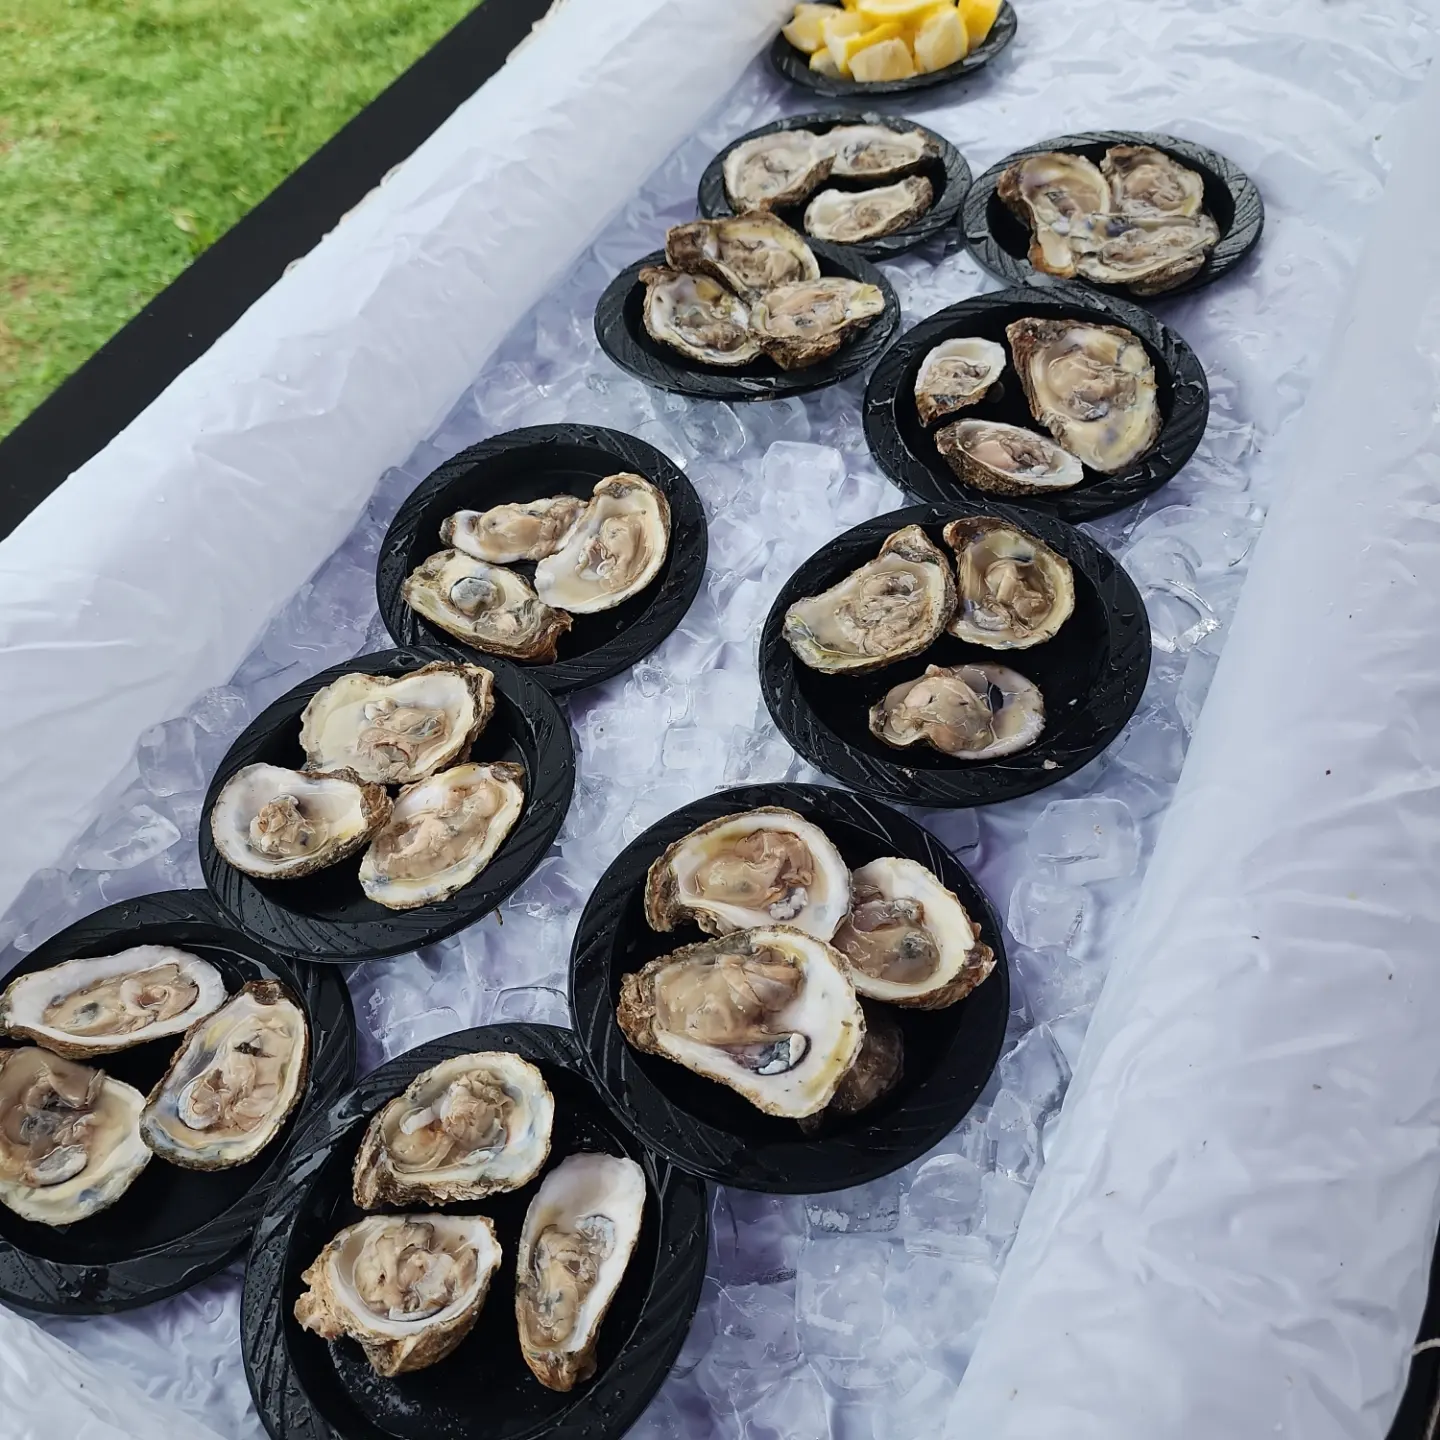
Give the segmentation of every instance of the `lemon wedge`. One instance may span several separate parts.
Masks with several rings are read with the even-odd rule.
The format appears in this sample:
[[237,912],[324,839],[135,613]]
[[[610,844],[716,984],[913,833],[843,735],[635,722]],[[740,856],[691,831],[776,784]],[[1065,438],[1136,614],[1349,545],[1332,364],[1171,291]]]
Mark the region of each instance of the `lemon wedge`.
[[793,19],[782,28],[782,33],[791,44],[807,54],[814,54],[825,45],[823,26],[825,21],[835,15],[834,6],[812,3],[803,3],[796,6]]
[[973,50],[987,37],[996,20],[1002,0],[958,0],[959,11],[964,21],[969,43],[969,49]]
[[853,52],[849,62],[851,74],[858,82],[873,82],[908,79],[917,73],[909,46],[897,35],[865,46]]
[[913,43],[915,61],[921,73],[930,73],[943,69],[965,58],[970,46],[967,29],[958,12],[953,6],[936,12],[922,26],[915,36]]
[[937,8],[937,0],[857,0],[857,11],[873,25],[877,26],[889,22],[896,22],[915,29]]

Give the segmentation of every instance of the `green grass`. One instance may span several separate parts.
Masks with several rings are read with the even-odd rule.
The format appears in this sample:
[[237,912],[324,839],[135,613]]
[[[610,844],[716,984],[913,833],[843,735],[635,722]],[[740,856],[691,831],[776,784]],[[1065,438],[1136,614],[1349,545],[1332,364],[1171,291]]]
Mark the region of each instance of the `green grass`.
[[177,274],[472,8],[476,0],[0,0],[0,436],[7,432]]

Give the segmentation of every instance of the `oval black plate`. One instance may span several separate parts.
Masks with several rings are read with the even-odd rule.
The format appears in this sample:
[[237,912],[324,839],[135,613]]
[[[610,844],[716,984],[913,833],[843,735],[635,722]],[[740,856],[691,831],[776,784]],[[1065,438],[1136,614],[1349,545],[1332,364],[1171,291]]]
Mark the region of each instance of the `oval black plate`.
[[[398,645],[436,647],[475,664],[491,659],[418,615],[402,599],[403,580],[428,556],[444,548],[439,536],[440,521],[461,508],[482,509],[565,493],[588,499],[597,481],[620,470],[641,474],[665,494],[672,514],[669,550],[659,575],[644,591],[610,610],[574,617],[574,627],[561,639],[555,664],[526,666],[526,671],[554,695],[568,694],[611,678],[651,652],[679,623],[691,605],[703,578],[709,550],[703,507],[685,475],[659,450],[622,432],[591,426],[559,424],[518,429],[465,449],[432,473],[404,502],[386,534],[377,571],[377,592],[382,620]],[[533,581],[534,562],[509,565]]]
[[[938,145],[939,153],[913,172],[929,178],[936,197],[929,211],[903,231],[842,247],[874,261],[905,253],[938,236],[952,224],[960,210],[972,179],[970,169],[961,153],[939,134],[907,118],[860,111],[840,111],[789,117],[751,131],[727,145],[709,164],[699,184],[698,203],[701,214],[709,218],[736,214],[726,192],[723,170],[724,160],[735,147],[757,137],[783,131],[805,129],[821,135],[841,125],[878,124],[898,132],[920,130]],[[888,178],[869,180],[836,177],[823,182],[817,190],[830,188],[851,192],[876,188],[894,182]],[[796,204],[776,207],[773,213],[804,235],[803,216],[809,198]]]
[[963,483],[934,446],[933,433],[945,423],[964,418],[990,419],[1046,433],[1033,417],[1012,363],[983,401],[927,429],[920,420],[914,400],[915,379],[928,351],[948,338],[975,336],[995,341],[1009,350],[1005,327],[1023,317],[1080,318],[1127,328],[1144,344],[1155,371],[1162,429],[1156,446],[1126,471],[1108,475],[1085,468],[1083,480],[1076,488],[1043,496],[1006,497],[1006,503],[1053,514],[1072,522],[1093,520],[1137,502],[1170,480],[1190,459],[1204,434],[1209,408],[1208,382],[1197,356],[1176,332],[1134,304],[1072,285],[1050,289],[1014,289],[973,297],[938,312],[913,327],[888,350],[872,374],[865,396],[864,426],[869,449],[883,471],[915,497],[943,505],[961,497],[985,501],[984,494]]
[[[1050,786],[1094,760],[1114,741],[1140,702],[1150,669],[1151,641],[1143,600],[1130,578],[1109,553],[1081,532],[1050,517],[966,499],[940,507],[920,506],[894,512],[853,528],[810,557],[785,584],[763,626],[760,656],[761,686],[769,712],[791,745],[819,769],[866,795],[918,806],[959,808],[1013,799]],[[947,557],[951,553],[941,534],[947,521],[964,515],[996,515],[1033,534],[1070,560],[1075,582],[1075,611],[1053,639],[1026,650],[996,651],[944,635],[921,656],[863,675],[826,675],[800,663],[781,633],[785,612],[795,601],[821,592],[876,556],[885,538],[906,525],[919,524]],[[1046,703],[1046,728],[1036,746],[990,763],[959,761],[922,744],[898,750],[876,738],[868,728],[868,711],[890,688],[922,674],[927,664],[950,665],[986,659],[1019,671],[1038,684]]]
[[[701,1290],[709,1242],[705,1188],[642,1147],[607,1109],[592,1085],[571,1032],[547,1026],[514,1025],[467,1030],[410,1051],[384,1065],[302,1133],[259,1227],[246,1271],[242,1312],[242,1348],[250,1390],[269,1433],[278,1440],[449,1440],[483,1435],[488,1440],[532,1440],[543,1435],[609,1440],[627,1431],[663,1381],[683,1344]],[[514,1316],[516,1248],[526,1208],[540,1182],[480,1202],[442,1207],[450,1213],[481,1213],[493,1219],[504,1256],[475,1328],[451,1356],[431,1367],[388,1381],[374,1374],[355,1341],[328,1342],[301,1330],[293,1315],[303,1270],[338,1230],[362,1217],[349,1197],[353,1162],[367,1119],[423,1070],[453,1056],[480,1050],[511,1050],[538,1065],[557,1100],[549,1170],[572,1152],[594,1150],[630,1156],[645,1169],[649,1189],[640,1239],[602,1329],[595,1377],[565,1394],[549,1391],[531,1375],[520,1354]]]
[[[899,1169],[935,1145],[966,1115],[985,1086],[1002,1048],[1009,1007],[1009,979],[1001,932],[985,895],[957,860],[928,831],[896,811],[825,786],[782,784],[729,789],[683,807],[645,831],[610,865],[584,908],[572,953],[570,995],[579,1041],[611,1104],[644,1142],[692,1173],[741,1188],[778,1193],[821,1193],[863,1183]],[[655,958],[705,937],[691,924],[665,935],[650,930],[643,913],[643,891],[648,868],[670,844],[711,819],[765,805],[790,807],[824,829],[852,869],[887,854],[908,857],[930,868],[960,899],[996,956],[995,972],[971,994],[952,1007],[933,1011],[888,1007],[904,1034],[904,1076],[896,1091],[847,1121],[833,1121],[815,1138],[806,1137],[793,1121],[766,1115],[735,1093],[659,1056],[639,1053],[626,1042],[615,1017],[621,978]]]
[[[250,980],[277,978],[301,1000],[309,1022],[311,1048],[305,1095],[281,1133],[255,1160],[234,1168],[210,1172],[181,1169],[155,1157],[114,1206],[64,1229],[33,1223],[0,1206],[0,1299],[36,1310],[67,1314],[109,1313],[144,1305],[181,1291],[217,1272],[245,1248],[283,1167],[290,1141],[312,1115],[329,1107],[352,1084],[356,1049],[354,1020],[347,987],[336,973],[287,962],[226,924],[210,896],[204,891],[176,891],[149,895],[112,905],[68,927],[27,956],[0,983],[77,958],[109,954],[140,944],[177,945],[215,964],[232,994]],[[177,1035],[88,1062],[147,1094],[161,1077],[183,1038]]]
[[1013,41],[1018,27],[1016,14],[1009,1],[1005,0],[989,33],[981,44],[953,65],[941,70],[903,80],[866,83],[822,74],[809,68],[810,56],[793,46],[782,33],[777,33],[769,53],[772,67],[784,78],[826,96],[852,98],[877,95],[900,94],[929,89],[969,79]]
[[1000,199],[995,190],[1002,172],[1024,156],[1052,151],[1067,151],[1081,154],[1098,164],[1110,146],[1126,144],[1152,146],[1201,174],[1204,182],[1204,206],[1220,228],[1221,238],[1203,266],[1188,281],[1154,296],[1137,296],[1125,287],[1102,285],[1078,278],[1072,282],[1147,305],[1183,295],[1213,282],[1234,269],[1259,241],[1264,225],[1264,205],[1257,187],[1244,171],[1213,150],[1164,134],[1127,131],[1097,131],[1061,137],[1018,150],[989,169],[975,181],[965,201],[962,222],[967,244],[982,267],[1009,283],[1049,287],[1067,283],[1034,268],[1028,259],[1031,231]]
[[365,897],[358,880],[359,855],[299,879],[259,881],[233,868],[219,854],[210,831],[209,814],[225,781],[242,766],[260,762],[300,769],[306,759],[299,742],[301,713],[316,691],[349,672],[396,677],[446,656],[424,649],[399,649],[360,656],[310,678],[271,705],[246,728],[219,765],[204,802],[199,835],[200,857],[206,884],[232,921],[264,943],[310,960],[350,962],[404,953],[454,934],[488,914],[524,882],[554,841],[568,810],[576,772],[570,727],[547,690],[518,667],[487,657],[484,664],[495,673],[495,711],[469,756],[475,761],[512,761],[525,766],[526,803],[518,822],[478,878],[446,900],[409,910],[390,910]]
[[873,362],[888,342],[899,322],[900,304],[888,280],[851,248],[809,241],[823,275],[843,276],[880,287],[885,297],[885,310],[874,322],[844,343],[836,354],[810,367],[786,371],[765,356],[748,365],[728,370],[689,361],[677,349],[653,340],[645,330],[642,315],[645,289],[638,277],[644,267],[666,264],[663,250],[651,253],[625,270],[610,283],[598,302],[595,319],[596,337],[607,355],[624,370],[656,388],[704,400],[727,401],[767,400],[811,392],[851,377]]

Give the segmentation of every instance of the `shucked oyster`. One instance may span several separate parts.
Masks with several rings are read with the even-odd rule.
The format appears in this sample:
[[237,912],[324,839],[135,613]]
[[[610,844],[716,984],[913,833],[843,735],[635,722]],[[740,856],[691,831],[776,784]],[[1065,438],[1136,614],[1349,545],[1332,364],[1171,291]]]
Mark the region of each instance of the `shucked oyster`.
[[664,267],[645,267],[638,277],[647,288],[643,305],[643,319],[647,334],[699,363],[733,368],[751,363],[762,353],[749,327],[750,315],[742,301],[711,277],[685,274]]
[[390,816],[391,802],[383,787],[362,781],[356,772],[304,773],[258,762],[240,769],[226,781],[211,811],[211,830],[217,849],[228,863],[247,874],[264,879],[298,878],[340,861],[362,848]]
[[799,659],[811,668],[827,672],[864,673],[923,652],[940,636],[953,614],[956,601],[955,584],[946,558],[930,541],[921,526],[908,526],[887,538],[878,556],[823,593],[794,603],[786,612],[782,634]]
[[279,981],[250,981],[220,1009],[191,1028],[166,1073],[146,1100],[140,1127],[145,1146],[170,1163],[191,1169],[212,1170],[234,1167],[252,1159],[273,1140],[302,1096],[309,1058],[308,1026],[302,1008]]
[[493,713],[493,674],[482,667],[437,661],[395,679],[350,672],[314,694],[302,714],[301,744],[307,755],[307,768],[320,771],[348,769],[372,784],[410,784],[466,755]]
[[915,1008],[934,1009],[951,1005],[972,991],[994,969],[994,953],[980,941],[979,931],[956,896],[927,868],[907,858],[888,857],[875,860],[853,873],[854,909],[835,937],[834,945],[850,962],[852,979],[858,993],[867,998]]
[[935,446],[961,479],[978,489],[997,494],[1033,494],[1069,488],[1082,482],[1084,475],[1080,461],[1047,437],[1023,428],[989,420],[963,419],[935,431]]
[[878,286],[841,277],[829,276],[815,280],[792,283],[773,288],[751,307],[750,326],[763,351],[784,369],[804,368],[820,362],[836,352],[852,332],[866,327],[885,311],[885,297]]
[[521,575],[449,549],[430,556],[406,579],[401,590],[404,601],[413,611],[462,641],[492,654],[542,664],[554,663],[559,640],[571,627],[570,617],[545,605]]
[[385,1204],[444,1204],[473,1200],[518,1188],[537,1175],[549,1154],[555,1100],[538,1068],[517,1056],[503,1051],[460,1055],[424,1071],[371,1119],[355,1160],[353,1182],[354,1203],[366,1210]]
[[1140,216],[1093,216],[1074,228],[1071,239],[1077,273],[1085,279],[1103,284],[1124,286],[1138,295],[1154,295],[1173,289],[1200,269],[1219,239],[1219,228],[1209,215],[1183,216],[1144,215]]
[[340,1231],[301,1276],[308,1289],[297,1299],[294,1313],[301,1326],[331,1341],[347,1335],[358,1341],[374,1371],[387,1378],[425,1368],[449,1356],[474,1326],[502,1257],[492,1221],[482,1216],[418,1214],[370,1217]]
[[618,1288],[639,1236],[646,1197],[644,1170],[630,1158],[593,1153],[572,1154],[546,1176],[527,1210],[517,1253],[515,1306],[521,1349],[530,1371],[549,1389],[564,1392],[594,1374],[599,1329]]
[[460,764],[401,790],[387,824],[376,834],[360,865],[359,879],[366,896],[389,909],[407,909],[442,900],[471,882],[487,865],[519,817],[524,803],[524,768],[516,763]]
[[73,960],[16,978],[0,997],[0,1034],[32,1040],[57,1054],[72,1058],[90,1058],[180,1033],[223,1003],[227,991],[219,972],[208,961],[177,948],[143,944],[109,956]]
[[922,423],[928,425],[945,416],[978,403],[1000,378],[1007,362],[1005,349],[997,343],[976,337],[961,337],[944,341],[926,354],[918,371],[915,385],[916,407]]
[[630,1043],[643,1052],[658,1054],[736,1091],[767,1114],[799,1118],[823,1110],[856,1057],[863,1041],[864,1022],[845,960],[830,945],[785,925],[745,930],[692,945],[655,960],[622,979],[617,1022]]
[[1108,183],[1115,212],[1132,216],[1164,216],[1193,217],[1201,214],[1204,200],[1204,182],[1200,174],[1180,164],[1167,154],[1152,147],[1122,145],[1109,148],[1099,167]]
[[1033,415],[1048,429],[1062,447],[1092,469],[1108,474],[1122,471],[1147,454],[1156,444],[1161,426],[1154,369],[1144,345],[1124,327],[1067,320],[1025,318],[1006,326],[1014,362]]
[[1029,679],[999,664],[984,662],[945,668],[929,665],[922,676],[893,687],[870,711],[869,723],[872,734],[898,749],[922,742],[945,754],[964,760],[988,760],[1008,755],[1033,745],[1043,731],[1045,718],[1042,694]]
[[560,495],[525,502],[504,504],[482,512],[462,510],[446,518],[441,525],[440,536],[443,543],[475,558],[495,564],[540,560],[553,553],[563,542],[571,526],[585,508],[585,501],[573,496]]
[[811,193],[831,172],[835,159],[828,137],[821,138],[808,130],[772,132],[743,142],[727,153],[722,169],[727,197],[737,212],[798,202]]
[[951,522],[945,529],[945,540],[956,551],[958,605],[949,629],[957,638],[994,649],[1026,649],[1052,638],[1073,612],[1075,600],[1073,574],[1069,561],[1030,534],[994,517],[968,517]]
[[0,1202],[27,1220],[54,1226],[67,1225],[97,1213],[117,1201],[148,1163],[151,1153],[140,1140],[138,1121],[144,1097],[133,1088],[91,1068],[32,1047],[0,1052]]
[[535,590],[546,604],[574,614],[588,614],[610,609],[642,591],[655,579],[664,563],[670,536],[670,508],[664,493],[640,475],[623,473],[604,478],[594,486],[594,497],[573,526],[563,546],[536,566]]
[[650,867],[644,895],[647,922],[657,931],[668,931],[689,918],[710,934],[782,923],[828,941],[849,909],[849,872],[837,849],[821,829],[793,811],[779,807],[764,807],[708,822],[670,846]]
[[935,140],[918,129],[897,131],[881,124],[865,123],[834,127],[823,138],[834,154],[834,165],[831,174],[837,178],[865,179],[896,178],[913,170],[940,152]]
[[808,204],[804,217],[804,227],[807,233],[819,240],[848,244],[879,238],[904,229],[929,211],[934,201],[934,189],[929,179],[923,176],[913,176],[890,185],[858,191],[823,190]]
[[781,284],[818,279],[820,272],[817,260],[802,236],[777,217],[761,209],[733,217],[694,221],[670,228],[666,240],[666,259],[675,271],[713,276],[742,296],[753,299]]
[[1077,222],[1110,211],[1110,188],[1102,172],[1084,156],[1062,152],[1048,152],[1023,157],[1003,171],[996,185],[999,198],[1029,226],[1032,236],[1029,259],[1036,268],[1056,276],[1074,276],[1077,258],[1069,240]]

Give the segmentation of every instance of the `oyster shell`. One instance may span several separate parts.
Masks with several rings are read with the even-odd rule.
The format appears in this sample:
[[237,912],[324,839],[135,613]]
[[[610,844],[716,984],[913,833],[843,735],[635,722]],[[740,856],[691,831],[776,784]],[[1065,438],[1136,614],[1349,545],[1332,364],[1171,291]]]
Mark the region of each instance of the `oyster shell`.
[[1161,427],[1154,368],[1142,342],[1123,327],[1074,321],[1026,318],[1006,326],[1013,359],[1032,412],[1064,449],[1094,470],[1113,474],[1129,467],[1155,447]]
[[904,229],[929,211],[935,199],[932,182],[924,176],[912,176],[890,185],[852,192],[830,189],[822,191],[811,200],[805,211],[804,226],[807,233],[820,240],[838,243],[854,243],[883,237]]
[[474,1326],[502,1257],[492,1222],[484,1216],[418,1215],[371,1216],[340,1231],[300,1277],[308,1288],[297,1300],[293,1311],[301,1327],[332,1341],[346,1335],[358,1341],[375,1373],[391,1377],[425,1368],[449,1356]]
[[646,1197],[646,1183],[643,1169],[630,1158],[594,1153],[571,1154],[545,1178],[527,1210],[517,1251],[516,1316],[522,1353],[533,1374],[550,1390],[565,1392],[593,1374],[599,1331],[639,1238]]
[[107,956],[72,960],[14,979],[0,997],[0,1033],[30,1040],[55,1053],[70,1058],[90,1058],[180,1033],[223,1003],[227,992],[219,971],[206,960],[174,947],[144,944]]
[[505,564],[543,559],[560,547],[574,522],[585,508],[585,501],[571,495],[559,495],[525,502],[504,504],[484,511],[462,510],[446,518],[439,529],[442,542],[469,556],[494,564]]
[[359,867],[360,883],[367,897],[390,909],[407,909],[443,900],[475,879],[490,861],[518,819],[524,804],[525,768],[511,762],[463,763],[401,790],[388,822],[375,836]]
[[979,939],[979,931],[957,897],[927,868],[908,858],[882,857],[856,870],[853,876],[854,908],[832,942],[850,963],[852,981],[861,997],[925,1010],[947,1007],[971,992],[994,969],[994,953]]
[[923,652],[942,634],[955,609],[956,589],[948,561],[917,524],[891,534],[882,545],[879,555],[824,592],[791,605],[785,615],[782,634],[798,658],[810,668],[826,672],[864,673]]
[[144,1098],[138,1091],[91,1068],[31,1046],[0,1052],[0,1203],[29,1221],[55,1226],[67,1225],[93,1215],[116,1202],[149,1162],[150,1152],[140,1140],[138,1121]]
[[850,907],[849,871],[837,849],[820,828],[793,811],[780,807],[764,807],[710,821],[671,845],[649,868],[644,900],[647,921],[654,930],[665,932],[689,918],[708,934],[722,935],[735,930],[784,923],[828,942]]
[[430,556],[403,582],[402,597],[411,609],[451,635],[482,650],[503,657],[544,664],[554,663],[559,639],[571,628],[571,618],[544,605],[522,575],[449,549]]
[[828,141],[807,130],[799,129],[762,135],[735,146],[725,158],[722,168],[727,197],[737,212],[794,203],[804,199],[831,173],[835,158]]
[[733,217],[694,221],[670,228],[666,240],[666,260],[675,271],[712,276],[743,297],[754,299],[781,284],[819,278],[819,263],[801,235],[768,211],[756,210]]
[[643,321],[647,332],[654,340],[667,344],[698,363],[735,368],[754,362],[762,352],[749,328],[750,316],[744,303],[714,279],[654,266],[642,269],[638,278],[647,287],[643,305]]
[[228,1169],[253,1159],[274,1139],[302,1096],[309,1063],[309,1035],[305,1014],[291,993],[276,980],[250,981],[224,1005],[190,1029],[166,1072],[146,1100],[140,1123],[141,1138],[151,1151],[176,1166],[204,1170]]
[[964,760],[990,760],[1013,754],[1035,743],[1044,729],[1044,700],[1037,686],[1019,673],[989,661],[946,668],[929,665],[922,676],[891,688],[869,712],[870,731],[887,744],[901,749],[922,742],[945,754]]
[[997,343],[976,337],[960,337],[944,341],[927,353],[918,371],[915,384],[916,407],[922,423],[928,425],[945,416],[978,403],[1000,379],[1007,362],[1005,349]]
[[573,526],[562,548],[537,564],[535,587],[544,603],[575,614],[591,614],[615,607],[645,589],[657,577],[669,549],[670,509],[664,493],[640,475],[622,472],[597,482],[591,502]]
[[1029,227],[1032,237],[1029,255],[1030,263],[1046,273],[1067,277],[1076,274],[1076,257],[1070,238],[1077,222],[1110,211],[1110,187],[1100,169],[1084,156],[1062,152],[1046,152],[1021,158],[1002,172],[997,183],[997,196]]
[[853,332],[866,327],[885,311],[885,297],[878,286],[841,277],[823,277],[817,280],[799,282],[775,287],[753,305],[750,312],[750,327],[763,352],[785,369],[807,368],[833,355]]
[[902,1029],[885,1006],[867,1003],[862,999],[860,1003],[865,1022],[865,1036],[856,1060],[842,1078],[830,1102],[822,1112],[798,1120],[801,1130],[812,1135],[822,1132],[830,1121],[855,1115],[877,1103],[901,1082],[904,1072],[904,1039]]
[[538,1069],[518,1056],[503,1051],[460,1055],[424,1071],[372,1117],[356,1157],[353,1176],[354,1203],[366,1210],[383,1205],[443,1204],[482,1199],[491,1194],[515,1190],[536,1176],[549,1154],[555,1100]]
[[963,419],[934,432],[936,447],[960,478],[975,488],[998,494],[1029,494],[1071,488],[1085,479],[1080,461],[1047,437],[1023,428],[989,420]]
[[994,517],[974,517],[955,520],[945,527],[945,539],[956,553],[958,604],[948,632],[962,640],[1000,650],[1029,648],[1053,637],[1073,612],[1075,600],[1073,574],[1069,561],[1032,535]]
[[860,1050],[865,1026],[845,959],[827,943],[786,925],[747,929],[687,946],[623,977],[617,1019],[628,1041],[640,1051],[660,1055],[736,1091],[765,1113],[799,1119],[825,1109]]
[[1115,212],[1138,217],[1150,215],[1192,217],[1201,215],[1204,199],[1204,180],[1200,174],[1153,147],[1121,145],[1108,149],[1099,167],[1106,180]]
[[1174,216],[1094,216],[1073,232],[1072,241],[1078,275],[1098,283],[1124,286],[1139,295],[1157,294],[1177,287],[1200,269],[1219,239],[1219,228],[1207,214],[1194,217]]
[[939,154],[939,147],[933,138],[918,129],[897,131],[881,124],[866,123],[833,127],[823,138],[835,156],[831,174],[837,178],[864,179],[897,178],[911,171]]
[[481,667],[437,661],[395,679],[350,672],[314,694],[303,712],[300,742],[307,755],[307,769],[321,771],[350,770],[372,784],[410,784],[464,757],[487,724],[494,707],[492,672]]
[[211,810],[210,825],[216,847],[227,862],[248,875],[265,879],[298,878],[338,862],[361,849],[390,816],[391,802],[382,786],[364,782],[351,770],[308,773],[259,763],[240,768],[226,781]]

